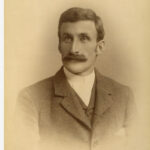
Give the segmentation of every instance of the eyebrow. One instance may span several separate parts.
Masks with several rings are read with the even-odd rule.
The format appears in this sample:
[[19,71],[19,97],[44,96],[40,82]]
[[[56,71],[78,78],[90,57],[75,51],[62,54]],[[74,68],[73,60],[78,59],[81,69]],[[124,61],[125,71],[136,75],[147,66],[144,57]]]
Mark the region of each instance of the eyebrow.
[[83,36],[87,35],[88,37],[88,33],[81,33],[79,34]]
[[88,37],[86,38],[90,39],[90,35],[89,37],[88,33],[80,33],[79,35],[82,37]]
[[73,36],[70,34],[65,32],[65,33],[62,34],[62,36]]
[[[82,32],[84,33],[79,33],[79,35],[84,36],[89,36],[88,33],[86,33]],[[67,32],[65,32],[61,35],[70,35],[68,36],[73,35]]]
[[[90,40],[91,39],[88,33],[82,32],[84,33],[79,33],[78,36],[82,37],[86,37]],[[73,38],[72,34],[65,32],[62,34],[62,37],[67,36]]]

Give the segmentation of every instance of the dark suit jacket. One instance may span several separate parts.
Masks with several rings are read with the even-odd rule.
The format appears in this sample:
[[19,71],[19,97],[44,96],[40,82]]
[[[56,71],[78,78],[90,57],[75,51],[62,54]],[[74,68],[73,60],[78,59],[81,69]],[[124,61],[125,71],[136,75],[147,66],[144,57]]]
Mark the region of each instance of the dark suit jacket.
[[39,145],[35,148],[36,149],[42,147],[41,150],[53,149],[63,150],[61,149],[70,150],[79,150],[77,149],[87,150],[91,149],[98,150],[104,150],[108,149],[110,150],[114,148],[122,149],[125,143],[126,135],[132,131],[132,126],[134,117],[135,103],[134,105],[132,94],[128,87],[121,84],[111,79],[100,74],[95,69],[96,79],[96,99],[95,108],[93,116],[93,125],[86,121],[85,117],[78,104],[76,100],[71,94],[69,88],[70,88],[62,69],[60,69],[55,75],[49,78],[39,82],[27,88],[20,93],[19,99],[17,102],[16,120],[17,124],[16,134],[19,138],[17,140],[16,145],[21,146],[17,149],[33,149],[30,145],[35,146],[35,141],[39,141]]

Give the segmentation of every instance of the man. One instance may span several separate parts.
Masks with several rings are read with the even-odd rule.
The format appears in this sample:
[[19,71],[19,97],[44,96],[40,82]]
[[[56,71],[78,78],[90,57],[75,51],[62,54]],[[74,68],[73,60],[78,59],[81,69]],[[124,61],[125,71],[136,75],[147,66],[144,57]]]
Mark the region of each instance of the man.
[[[42,150],[52,149],[61,150],[63,149],[68,150],[76,150],[80,149],[85,150],[114,149],[123,149],[125,143],[126,137],[132,129],[134,114],[133,112],[135,108],[132,95],[129,88],[109,78],[104,76],[97,71],[94,66],[97,58],[104,48],[104,30],[101,18],[96,15],[92,10],[80,8],[70,8],[61,15],[58,28],[59,44],[59,50],[62,57],[63,66],[54,76],[39,82],[27,88],[21,92],[17,104],[17,129],[16,133],[19,138],[17,140],[17,144],[21,147],[18,149],[36,149],[38,148]],[[37,141],[39,145],[35,147]]]

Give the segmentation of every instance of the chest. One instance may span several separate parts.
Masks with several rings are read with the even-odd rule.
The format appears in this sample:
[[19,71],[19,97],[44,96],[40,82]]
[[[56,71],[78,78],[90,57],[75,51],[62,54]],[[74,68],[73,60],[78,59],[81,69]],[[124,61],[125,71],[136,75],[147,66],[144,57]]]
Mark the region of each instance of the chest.
[[[103,113],[99,113],[99,108],[96,108],[100,105],[99,103],[100,99],[96,99],[96,96],[95,98],[95,102],[91,120],[88,118],[83,110],[82,106],[78,103],[77,103],[73,101],[77,99],[74,97],[52,97],[52,100],[47,103],[43,108],[39,114],[39,130],[41,137],[45,138],[51,136],[52,134],[57,135],[60,135],[55,137],[61,137],[61,135],[63,140],[66,136],[66,139],[74,139],[86,142],[92,139],[101,139],[101,141],[112,135],[116,133],[122,128],[123,128],[125,115],[125,106],[121,103],[119,107],[115,102],[111,106],[107,107]],[[104,109],[106,103],[103,107],[101,103],[101,109]]]

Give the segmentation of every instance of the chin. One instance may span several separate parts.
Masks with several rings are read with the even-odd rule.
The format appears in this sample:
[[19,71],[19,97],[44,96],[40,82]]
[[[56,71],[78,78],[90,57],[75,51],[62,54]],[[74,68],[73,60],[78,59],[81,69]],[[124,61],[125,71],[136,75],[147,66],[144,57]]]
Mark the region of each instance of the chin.
[[92,70],[84,64],[79,63],[81,64],[74,64],[68,63],[70,64],[64,64],[64,67],[69,71],[74,74],[85,74],[83,73],[87,74],[85,73],[90,71],[88,70]]

